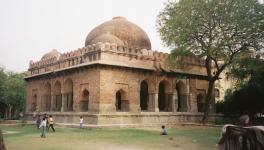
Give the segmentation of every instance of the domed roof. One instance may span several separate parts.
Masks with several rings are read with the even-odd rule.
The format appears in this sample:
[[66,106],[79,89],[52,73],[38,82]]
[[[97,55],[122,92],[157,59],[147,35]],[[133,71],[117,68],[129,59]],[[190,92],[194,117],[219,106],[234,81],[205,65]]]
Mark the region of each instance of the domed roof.
[[123,40],[122,42],[120,39],[113,35],[109,33],[105,33],[107,34],[102,34],[94,38],[90,43],[91,44],[95,44],[99,42],[107,43],[105,42],[112,43],[116,43],[118,47],[119,46],[124,46]]
[[42,56],[41,60],[48,59],[56,57],[58,59],[60,57],[61,53],[60,53],[55,49],[51,50],[53,51],[47,53]]
[[[97,38],[96,42],[105,42],[105,41],[109,42],[115,41],[119,42],[121,42],[116,39],[120,39],[126,47],[133,48],[146,49],[151,50],[151,44],[149,38],[145,32],[138,26],[133,23],[128,21],[123,17],[114,17],[113,19],[104,23],[103,23],[95,28],[88,34],[86,38],[85,45],[86,46],[93,44],[94,44],[94,40],[98,37],[99,39],[104,41],[99,41]],[[114,40],[108,39],[106,38],[113,38],[113,35],[115,39]],[[104,38],[100,38],[99,37],[100,35],[101,36],[104,35]],[[110,34],[106,36],[105,34]]]

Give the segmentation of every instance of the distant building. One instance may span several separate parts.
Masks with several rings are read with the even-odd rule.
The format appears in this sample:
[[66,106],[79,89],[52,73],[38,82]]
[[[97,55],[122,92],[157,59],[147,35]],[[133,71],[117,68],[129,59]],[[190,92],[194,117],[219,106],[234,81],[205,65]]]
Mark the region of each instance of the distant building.
[[[85,46],[71,52],[63,53],[54,50],[44,55],[40,61],[34,62],[31,61],[28,71],[28,75],[25,79],[27,82],[27,112],[26,114],[29,121],[35,113],[45,113],[52,114],[57,122],[64,123],[78,123],[79,116],[82,115],[86,123],[91,124],[140,124],[193,122],[201,120],[205,97],[208,85],[206,71],[203,60],[195,56],[191,56],[179,58],[178,61],[184,61],[188,63],[186,69],[166,67],[165,60],[168,54],[151,50],[151,43],[148,36],[141,28],[122,17],[116,17],[111,20],[104,23],[93,29],[88,35],[86,39]],[[214,101],[210,106],[212,112],[214,112]],[[215,115],[210,115],[210,119],[214,119]]]

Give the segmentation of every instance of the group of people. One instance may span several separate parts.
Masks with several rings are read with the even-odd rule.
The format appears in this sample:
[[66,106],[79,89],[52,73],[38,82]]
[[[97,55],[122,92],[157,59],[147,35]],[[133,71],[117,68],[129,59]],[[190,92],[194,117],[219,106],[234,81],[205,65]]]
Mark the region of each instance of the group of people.
[[46,136],[46,131],[49,131],[50,127],[53,131],[54,132],[55,132],[54,125],[54,121],[52,116],[51,114],[48,118],[47,114],[45,114],[41,117],[40,115],[37,116],[36,123],[38,129],[41,129],[41,138],[45,138]]
[[[36,120],[36,124],[38,129],[41,129],[41,138],[45,138],[46,136],[46,131],[49,131],[50,127],[55,133],[54,125],[54,121],[52,115],[49,115],[49,117],[47,117],[47,114],[44,114],[42,117],[42,119],[40,115],[37,116]],[[166,129],[164,125],[160,127],[162,128],[161,136],[162,135],[167,135],[168,133],[167,127]],[[79,120],[80,125],[80,129],[82,129],[83,128],[84,120],[82,116],[80,116],[80,122]]]

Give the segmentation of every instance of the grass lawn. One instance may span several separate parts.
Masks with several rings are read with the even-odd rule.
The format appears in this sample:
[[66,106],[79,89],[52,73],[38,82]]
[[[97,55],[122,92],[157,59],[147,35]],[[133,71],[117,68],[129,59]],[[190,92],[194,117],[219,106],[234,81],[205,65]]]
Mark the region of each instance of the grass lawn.
[[4,133],[4,139],[7,149],[8,150],[90,150],[159,150],[214,150],[218,149],[215,145],[218,139],[220,130],[219,128],[202,127],[184,126],[180,126],[168,129],[169,135],[165,136],[161,136],[158,129],[151,130],[119,128],[95,129],[56,128],[56,132],[47,133],[46,138],[40,138],[40,131],[34,126],[5,126],[0,124],[0,128]]

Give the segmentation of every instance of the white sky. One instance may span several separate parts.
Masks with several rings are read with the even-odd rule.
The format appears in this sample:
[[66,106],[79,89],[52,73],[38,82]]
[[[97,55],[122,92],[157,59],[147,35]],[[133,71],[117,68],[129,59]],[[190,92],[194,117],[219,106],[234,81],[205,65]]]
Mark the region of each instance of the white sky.
[[18,72],[26,71],[30,60],[38,61],[43,55],[52,49],[56,49],[61,52],[65,52],[79,48],[84,46],[86,36],[92,29],[102,23],[111,19],[116,16],[124,16],[130,21],[141,27],[148,35],[152,44],[152,49],[165,52],[169,52],[168,48],[163,46],[155,26],[158,13],[164,8],[164,3],[168,0],[0,0],[0,64],[6,67],[6,69]]

